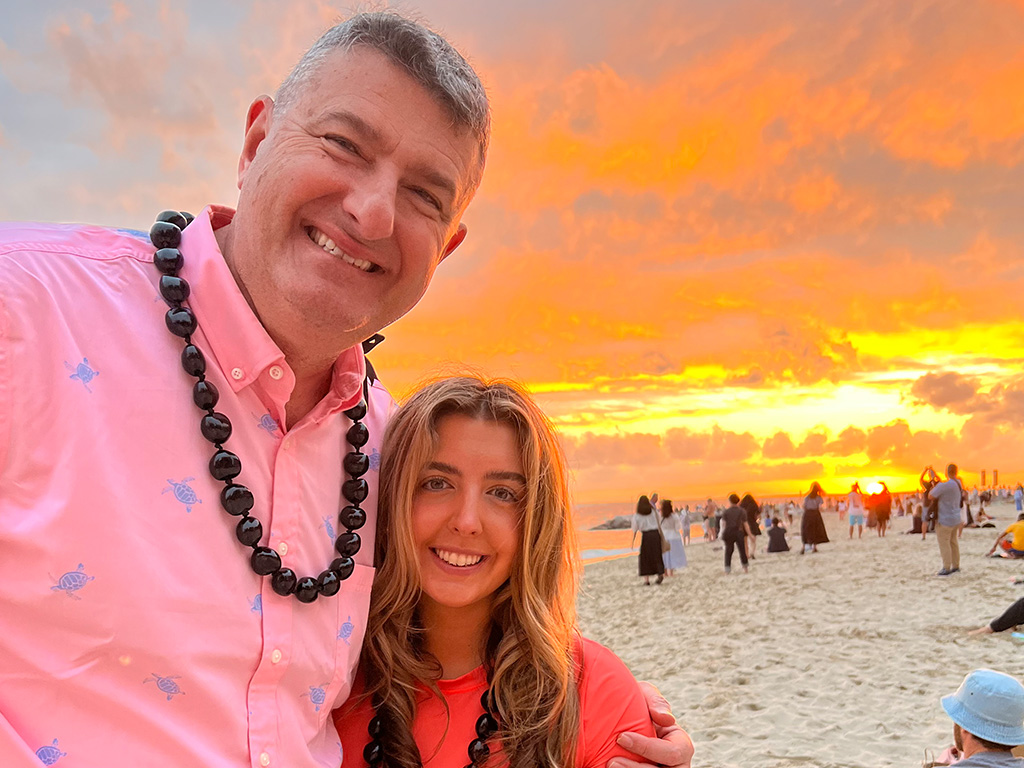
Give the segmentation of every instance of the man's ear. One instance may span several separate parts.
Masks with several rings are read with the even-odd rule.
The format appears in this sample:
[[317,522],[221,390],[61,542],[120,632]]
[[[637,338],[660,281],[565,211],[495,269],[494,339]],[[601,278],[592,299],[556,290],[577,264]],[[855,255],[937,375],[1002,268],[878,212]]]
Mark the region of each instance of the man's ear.
[[264,95],[252,102],[247,112],[245,133],[238,166],[237,183],[239,188],[241,188],[244,178],[256,155],[259,146],[269,133],[274,104],[272,97]]
[[446,244],[440,260],[442,261],[450,255],[464,240],[468,231],[466,225],[460,222],[456,231]]

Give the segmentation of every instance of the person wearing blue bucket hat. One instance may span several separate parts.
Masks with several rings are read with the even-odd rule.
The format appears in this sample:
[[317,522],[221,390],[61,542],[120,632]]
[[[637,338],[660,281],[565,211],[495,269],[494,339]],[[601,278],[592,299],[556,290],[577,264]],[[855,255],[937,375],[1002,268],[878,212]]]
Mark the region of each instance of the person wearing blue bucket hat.
[[1010,675],[988,669],[978,669],[969,673],[955,693],[942,697],[941,704],[954,723],[954,740],[959,753],[965,758],[956,763],[957,768],[1024,768],[1024,758],[1014,757],[1011,752],[1013,747],[1024,744],[1024,685]]

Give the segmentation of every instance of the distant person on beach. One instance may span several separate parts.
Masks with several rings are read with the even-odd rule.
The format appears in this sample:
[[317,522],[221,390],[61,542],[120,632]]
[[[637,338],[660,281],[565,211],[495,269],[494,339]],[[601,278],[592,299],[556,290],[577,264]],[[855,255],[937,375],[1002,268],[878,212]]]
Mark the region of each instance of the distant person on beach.
[[885,482],[881,482],[882,490],[876,495],[875,504],[875,510],[877,525],[877,535],[880,537],[885,537],[889,521],[891,516],[892,502],[892,496]]
[[646,495],[641,495],[638,500],[636,511],[631,524],[632,533],[631,548],[635,545],[637,532],[641,532],[641,539],[638,562],[639,570],[639,576],[644,577],[644,585],[650,585],[650,577],[655,575],[657,584],[663,583],[665,570],[662,555],[661,539],[662,535],[659,531],[659,515],[654,513],[649,499]]
[[821,513],[821,509],[824,503],[822,489],[819,483],[814,481],[803,503],[803,513],[801,521],[801,540],[802,544],[801,555],[810,548],[810,552],[817,552],[817,545],[830,542],[826,530]]
[[747,512],[748,536],[746,542],[748,559],[755,559],[756,551],[756,537],[761,535],[759,520],[761,510],[759,505],[751,494],[747,493],[739,501],[739,506]]
[[722,528],[721,537],[725,544],[725,574],[731,573],[731,565],[734,548],[737,548],[744,573],[748,573],[748,559],[745,547],[745,540],[750,534],[746,511],[739,505],[740,499],[738,495],[734,493],[729,496],[730,506],[722,512]]
[[1024,511],[1024,488],[1019,482],[1014,491],[1014,498],[1017,513],[1018,512]]
[[997,633],[1016,628],[1024,624],[1024,597],[1021,597],[1012,604],[999,616],[992,620],[989,624],[969,632],[969,635],[977,635]]
[[792,526],[794,522],[794,515],[796,507],[795,503],[791,500],[788,500],[785,505],[785,509],[784,514],[786,518],[788,525]]
[[1007,547],[1004,543],[1003,548],[1005,552],[1005,556],[1016,559],[1024,559],[1024,513],[1020,513],[1015,522],[1010,524],[997,538],[992,547],[989,551],[986,556],[993,556],[1001,544],[1009,537],[1012,537]]
[[847,497],[847,511],[849,526],[849,538],[852,539],[854,527],[857,527],[858,538],[862,538],[862,533],[865,520],[865,512],[863,496],[858,482],[854,482]]
[[767,551],[770,553],[781,552],[786,552],[790,550],[786,537],[787,529],[782,526],[778,517],[773,517],[771,521],[771,527],[767,529],[768,543]]
[[682,525],[682,521],[678,513],[673,510],[671,501],[666,499],[660,502],[660,509],[662,534],[670,546],[669,550],[663,552],[662,555],[666,576],[673,576],[675,570],[686,567],[687,561],[680,529]]
[[923,470],[919,480],[923,493],[924,514],[922,520],[923,527],[922,538],[924,540],[926,536],[926,532],[934,532],[937,515],[937,499],[930,496],[930,490],[942,480],[930,465]]
[[720,519],[718,515],[718,509],[713,499],[708,498],[704,508],[704,517],[708,522],[709,536],[709,540],[713,541],[717,540],[719,532],[719,525]]
[[[954,723],[953,734],[955,747],[947,752],[957,768],[1024,768],[1024,758],[1013,757],[1012,748],[1024,744],[1024,685],[1010,675],[988,669],[978,669],[969,673],[955,693],[942,697],[941,706]],[[948,764],[940,761],[937,765]]]
[[937,513],[935,531],[938,541],[943,568],[935,575],[946,576],[960,571],[960,561],[959,544],[957,536],[961,521],[960,509],[964,493],[963,488],[958,478],[958,467],[951,462],[947,467],[947,480],[934,485],[928,493],[929,497],[937,501]]
[[911,519],[911,529],[904,532],[907,534],[922,534],[922,538],[924,538],[922,523],[923,511],[923,507],[920,503],[912,506]]
[[690,529],[693,522],[689,506],[690,505],[686,505],[681,515],[682,525],[682,541],[684,546],[690,544]]
[[996,526],[992,521],[992,517],[979,508],[978,512],[973,517],[973,522],[968,524],[966,527],[979,528],[995,528]]

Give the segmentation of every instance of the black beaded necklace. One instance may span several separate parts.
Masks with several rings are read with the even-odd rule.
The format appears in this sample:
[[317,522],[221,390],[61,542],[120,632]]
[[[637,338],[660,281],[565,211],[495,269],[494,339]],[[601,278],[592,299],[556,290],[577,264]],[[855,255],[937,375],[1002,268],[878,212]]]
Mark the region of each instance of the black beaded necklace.
[[253,571],[262,576],[270,576],[272,589],[281,596],[294,595],[300,602],[311,603],[321,595],[332,596],[339,592],[341,585],[354,571],[354,557],[361,545],[360,535],[354,532],[366,523],[366,513],[358,506],[368,496],[368,483],[361,477],[370,467],[369,457],[360,450],[368,442],[369,432],[362,420],[368,412],[365,399],[343,414],[353,422],[345,437],[353,449],[344,459],[343,466],[349,478],[342,483],[342,495],[350,503],[339,512],[339,521],[346,530],[336,537],[334,547],[339,556],[317,577],[308,576],[299,578],[292,569],[283,567],[280,555],[275,549],[258,545],[263,533],[261,522],[249,513],[254,505],[254,496],[248,488],[233,481],[242,470],[239,457],[223,447],[233,431],[228,417],[214,410],[220,395],[215,386],[205,377],[206,363],[203,353],[191,340],[198,324],[193,312],[182,304],[190,296],[190,285],[177,274],[185,263],[179,248],[182,231],[194,218],[191,214],[174,211],[162,211],[148,234],[155,249],[154,264],[161,273],[159,284],[160,293],[170,306],[165,316],[167,328],[185,341],[181,362],[185,372],[197,379],[192,392],[195,405],[205,413],[200,424],[202,435],[217,449],[209,463],[209,470],[214,479],[226,483],[220,495],[221,505],[228,514],[240,518],[235,530],[237,541],[252,549],[250,560]]
[[[490,755],[490,749],[487,742],[496,732],[498,728],[498,723],[491,713],[489,704],[490,689],[482,694],[480,702],[484,712],[477,720],[475,725],[476,737],[471,741],[467,751],[471,762],[464,768],[479,768],[485,764]],[[370,721],[367,728],[371,741],[364,747],[363,754],[364,759],[370,768],[378,768],[384,760],[385,753],[381,737],[384,731],[382,719],[376,712],[380,704],[374,703],[375,715]]]

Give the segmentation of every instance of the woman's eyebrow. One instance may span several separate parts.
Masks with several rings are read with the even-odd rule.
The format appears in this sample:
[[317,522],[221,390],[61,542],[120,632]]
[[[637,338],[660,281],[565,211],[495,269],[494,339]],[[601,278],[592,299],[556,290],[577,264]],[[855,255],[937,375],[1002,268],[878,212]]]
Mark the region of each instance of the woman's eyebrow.
[[462,474],[455,466],[441,462],[433,461],[426,465],[425,470],[431,470],[438,471],[458,476]]
[[525,476],[517,472],[511,471],[494,471],[486,474],[485,477],[489,479],[512,480],[525,485],[527,483]]

